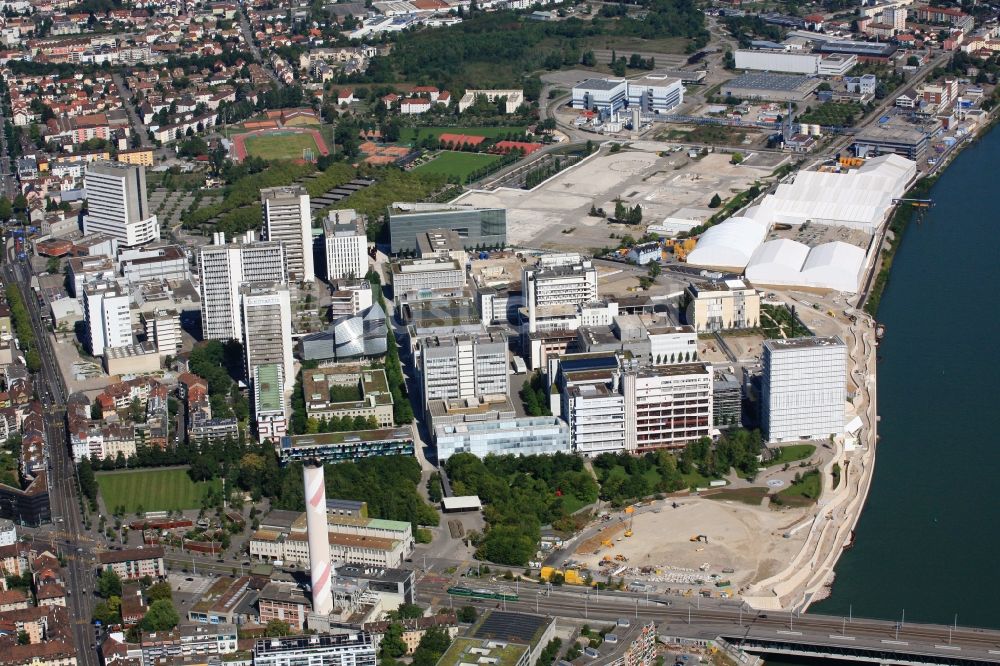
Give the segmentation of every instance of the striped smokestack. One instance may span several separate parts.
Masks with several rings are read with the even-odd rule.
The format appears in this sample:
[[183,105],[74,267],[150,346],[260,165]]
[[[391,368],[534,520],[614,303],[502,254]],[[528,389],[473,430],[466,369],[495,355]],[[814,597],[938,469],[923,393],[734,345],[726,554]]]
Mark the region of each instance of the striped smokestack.
[[317,461],[309,461],[304,464],[303,472],[306,506],[307,528],[313,609],[316,614],[329,615],[333,609],[332,584],[333,571],[329,543],[324,471],[322,464]]

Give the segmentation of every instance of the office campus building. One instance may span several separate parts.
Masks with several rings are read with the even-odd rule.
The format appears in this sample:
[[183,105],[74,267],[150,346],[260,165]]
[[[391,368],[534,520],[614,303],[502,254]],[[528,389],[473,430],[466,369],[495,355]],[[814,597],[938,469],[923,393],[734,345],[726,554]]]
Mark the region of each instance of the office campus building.
[[689,442],[711,435],[713,422],[713,375],[711,367],[700,362],[625,371],[622,378],[622,392],[625,398],[626,413],[625,426],[625,447],[630,453],[642,453],[663,448],[682,448]]
[[493,332],[480,335],[467,335],[432,337],[422,340],[420,347],[420,364],[424,406],[431,400],[467,399],[488,396],[507,396],[509,389],[509,361],[506,335],[501,332]]
[[90,163],[86,168],[85,185],[88,211],[83,220],[84,234],[103,233],[117,240],[120,245],[131,247],[156,241],[161,236],[157,216],[151,213],[147,200],[145,170],[144,166],[105,161]]
[[[598,296],[597,272],[591,260],[584,258],[577,254],[568,253],[542,256],[537,266],[525,268],[522,274],[522,291],[527,311],[528,333],[534,333],[540,330],[565,328],[564,324],[558,321],[567,306],[574,308],[596,300]],[[557,315],[557,321],[549,323],[542,321],[548,315]]]
[[108,348],[123,347],[132,344],[132,327],[129,295],[114,281],[102,281],[86,285],[83,291],[83,306],[88,335],[88,347],[91,354],[95,356],[103,355]]
[[664,74],[651,74],[642,78],[633,80],[617,79],[588,79],[572,87],[572,108],[596,111],[603,116],[611,115],[626,108],[646,113],[666,113],[680,104],[683,100],[684,89],[681,80]]
[[408,294],[424,291],[442,291],[461,292],[466,283],[465,266],[449,256],[435,258],[407,259],[391,264],[391,274],[393,295],[397,300]]
[[343,279],[364,278],[367,273],[367,238],[363,223],[353,210],[332,210],[323,225],[324,232],[325,268],[327,281],[332,282]]
[[215,244],[202,247],[199,253],[202,338],[206,339],[227,340],[232,339],[243,340],[243,332],[241,312],[240,287],[244,284],[263,283],[270,284],[286,282],[285,256],[282,244],[278,242],[254,242],[254,236],[251,232],[242,242],[224,244],[224,234],[215,234]]
[[246,284],[239,289],[242,305],[243,339],[247,378],[253,380],[257,366],[272,364],[280,364],[284,393],[290,393],[294,385],[293,345],[291,335],[291,307],[288,287],[280,284]]
[[255,643],[253,651],[253,663],[257,666],[377,666],[376,649],[372,636],[364,632],[350,632],[346,633],[259,639]]
[[263,236],[265,240],[281,242],[284,247],[288,280],[298,282],[312,282],[315,278],[312,248],[312,227],[309,195],[303,187],[294,186],[261,189],[261,200],[263,211]]
[[469,206],[455,205],[408,203],[394,203],[387,211],[390,236],[390,252],[395,255],[404,252],[416,252],[418,248],[418,236],[432,230],[447,229],[456,232],[465,248],[488,247],[501,247],[506,244],[506,210],[502,208],[477,208]]
[[808,337],[804,338],[766,340],[763,347],[761,389],[761,425],[769,440],[775,442],[804,439],[820,439],[845,432],[846,371],[847,353],[845,343],[838,337]]
[[740,278],[699,284],[690,284],[685,291],[689,303],[686,310],[686,321],[698,332],[714,332],[732,329],[753,328],[759,325],[760,317],[760,294]]

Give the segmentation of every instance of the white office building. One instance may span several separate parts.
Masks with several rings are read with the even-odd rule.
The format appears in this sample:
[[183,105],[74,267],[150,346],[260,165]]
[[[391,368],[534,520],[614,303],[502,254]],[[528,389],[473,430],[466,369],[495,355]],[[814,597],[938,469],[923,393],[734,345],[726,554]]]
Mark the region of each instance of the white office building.
[[151,342],[156,346],[158,353],[162,356],[174,355],[181,349],[182,343],[180,317],[176,310],[164,309],[159,309],[152,312],[145,312],[140,315],[145,332],[147,341]]
[[587,79],[572,88],[572,99],[571,104],[573,108],[595,111],[606,114],[612,114],[624,108],[628,99],[627,81],[623,79]]
[[164,280],[171,281],[188,279],[190,275],[187,257],[182,248],[176,245],[146,249],[130,249],[122,251],[118,258],[121,269],[121,274],[130,285],[149,280]]
[[364,278],[367,273],[368,262],[367,251],[367,237],[363,223],[353,210],[337,210],[331,212],[324,222],[324,239],[326,270],[326,277],[329,282],[347,278]]
[[132,327],[129,295],[116,283],[109,280],[86,285],[83,292],[83,307],[88,335],[88,347],[91,354],[95,356],[103,355],[108,347],[122,347],[132,344]]
[[625,429],[626,409],[624,396],[618,392],[618,384],[620,377],[616,375],[611,386],[603,382],[573,384],[562,391],[562,415],[569,425],[574,451],[588,457],[596,456],[606,452],[618,452],[626,449]]
[[283,245],[278,242],[254,242],[252,233],[242,242],[224,245],[224,234],[215,234],[215,244],[201,248],[199,254],[202,339],[232,340],[243,340],[243,332],[239,289],[243,284],[266,283],[286,283],[285,257]]
[[[579,306],[597,300],[598,294],[596,269],[591,261],[576,254],[544,255],[537,266],[524,269],[522,273],[522,289],[528,316],[528,333],[535,333],[538,329],[538,319],[545,309],[554,306]],[[594,325],[588,322],[582,325]]]
[[315,278],[312,249],[312,230],[310,204],[310,197],[304,188],[297,186],[267,188],[260,191],[263,211],[263,236],[265,240],[280,241],[284,246],[289,281],[300,282],[312,282]]
[[258,639],[253,648],[253,662],[255,666],[376,666],[376,648],[372,635],[365,632],[350,631],[342,633]]
[[626,409],[625,427],[626,437],[625,448],[630,452],[639,454],[662,448],[683,448],[687,443],[711,435],[713,410],[713,375],[711,367],[701,363],[689,363],[624,372],[622,386]]
[[844,432],[845,414],[847,349],[840,337],[809,337],[780,340],[768,340],[764,342],[762,359],[763,371],[761,385],[761,423],[769,441],[775,442],[806,439],[824,439]]
[[630,111],[637,109],[644,113],[667,113],[679,105],[683,100],[684,88],[680,79],[662,75],[650,75],[645,77],[628,81],[627,90],[628,105]]
[[275,364],[280,365],[284,393],[291,393],[294,383],[293,344],[291,334],[291,311],[289,289],[284,285],[275,283],[270,285],[258,284],[245,284],[240,289],[244,351],[246,366],[246,375],[250,380],[254,377],[255,368],[262,365]]
[[477,335],[463,335],[448,337],[429,337],[420,342],[420,365],[424,404],[437,400],[481,398],[487,396],[507,396],[509,389],[509,357],[506,337],[501,331]]
[[145,170],[144,166],[105,161],[99,161],[87,165],[84,186],[86,191],[88,211],[83,220],[85,234],[104,233],[117,240],[121,245],[131,247],[159,240],[160,232],[157,216],[150,212],[147,200]]
[[490,455],[527,455],[565,453],[572,451],[572,441],[568,425],[561,418],[550,416],[541,416],[477,422],[473,421],[438,425],[433,429],[439,463],[460,452],[471,453],[481,458]]

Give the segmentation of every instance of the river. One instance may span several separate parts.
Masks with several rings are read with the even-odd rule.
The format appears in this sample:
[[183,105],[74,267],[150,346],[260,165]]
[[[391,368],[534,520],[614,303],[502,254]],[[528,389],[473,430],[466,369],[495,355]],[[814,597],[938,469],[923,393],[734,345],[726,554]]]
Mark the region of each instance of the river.
[[[994,439],[988,421],[995,411],[1000,360],[992,344],[1000,327],[1000,315],[990,285],[1000,284],[1000,217],[994,195],[1000,194],[1000,131],[993,131],[965,149],[944,172],[930,193],[935,203],[920,223],[911,223],[898,250],[877,318],[886,325],[886,336],[878,351],[879,444],[873,485],[857,529],[855,546],[840,558],[831,597],[811,608],[813,612],[899,620],[920,621],[949,624],[957,618],[960,625],[1000,628],[1000,615],[992,598],[992,571],[1000,545],[1000,503],[995,499],[992,475],[1000,465],[1000,442]],[[797,665],[808,662],[768,660],[768,664]]]

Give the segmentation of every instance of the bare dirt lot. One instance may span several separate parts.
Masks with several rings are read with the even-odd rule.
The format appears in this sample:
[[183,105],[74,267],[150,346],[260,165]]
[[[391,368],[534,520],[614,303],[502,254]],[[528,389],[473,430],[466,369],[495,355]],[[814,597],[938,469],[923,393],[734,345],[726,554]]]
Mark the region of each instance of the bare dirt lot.
[[623,233],[621,225],[610,225],[606,218],[588,215],[592,206],[613,215],[617,199],[629,206],[642,206],[643,223],[627,232],[634,236],[640,236],[648,224],[656,224],[683,211],[683,216],[703,220],[715,212],[708,204],[716,192],[724,199],[747,189],[755,182],[770,175],[774,169],[731,164],[729,155],[713,153],[697,159],[689,158],[685,152],[664,152],[670,145],[652,141],[639,141],[614,154],[605,149],[559,174],[531,191],[506,189],[470,192],[457,199],[456,203],[484,206],[500,206],[508,209],[508,237],[511,244],[522,247],[559,250],[599,248],[611,244],[610,235]]
[[[620,573],[630,580],[643,580],[668,585],[684,585],[687,577],[705,577],[709,574],[716,574],[731,581],[734,590],[778,572],[802,548],[805,530],[786,540],[782,535],[807,514],[804,510],[774,511],[764,506],[755,507],[737,502],[692,498],[678,501],[679,507],[673,510],[669,502],[663,502],[659,513],[649,511],[635,514],[632,537],[613,540],[614,548],[601,547],[598,555],[592,554],[601,541],[588,540],[589,550],[581,546],[573,558],[595,570],[604,556],[625,555],[630,570]],[[655,571],[643,576],[639,569],[650,566]],[[705,535],[707,542],[689,540],[695,535]]]

